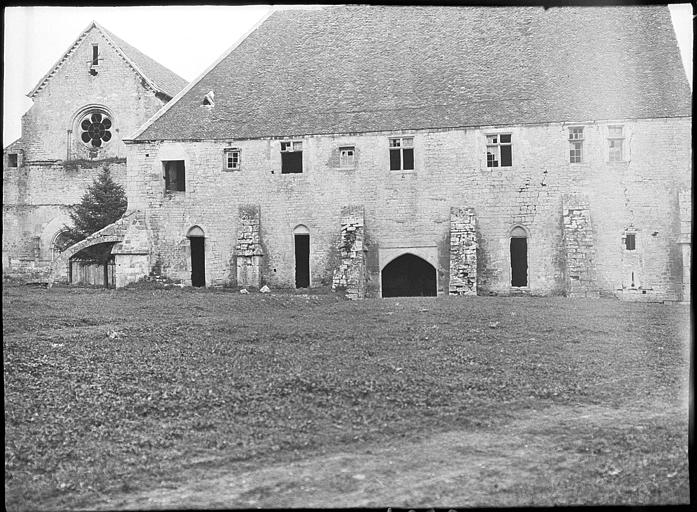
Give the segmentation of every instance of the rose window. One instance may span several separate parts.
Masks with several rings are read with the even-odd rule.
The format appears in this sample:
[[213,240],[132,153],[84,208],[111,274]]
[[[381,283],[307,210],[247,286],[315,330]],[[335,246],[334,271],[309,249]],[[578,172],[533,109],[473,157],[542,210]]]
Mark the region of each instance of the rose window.
[[111,139],[112,135],[111,131],[112,123],[107,115],[99,112],[93,112],[84,117],[80,124],[82,142],[89,146],[97,148],[101,147]]

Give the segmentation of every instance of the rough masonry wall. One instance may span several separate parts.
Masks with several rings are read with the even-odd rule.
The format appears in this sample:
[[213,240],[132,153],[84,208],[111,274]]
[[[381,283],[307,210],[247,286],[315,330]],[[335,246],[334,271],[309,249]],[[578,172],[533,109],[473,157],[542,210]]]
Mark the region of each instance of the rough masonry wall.
[[450,212],[450,260],[449,295],[477,295],[477,241],[476,218],[474,208],[465,208],[451,207]]
[[[531,294],[562,294],[566,290],[562,211],[562,193],[577,193],[588,197],[596,254],[598,287],[612,293],[624,277],[622,235],[630,222],[645,235],[638,236],[644,278],[667,293],[675,288],[673,276],[683,268],[676,240],[679,229],[677,197],[678,182],[689,182],[690,119],[616,121],[626,128],[627,161],[609,164],[607,148],[608,123],[585,123],[584,163],[569,164],[568,125],[562,124],[355,135],[295,137],[303,142],[303,174],[281,174],[280,139],[225,141],[138,143],[130,145],[128,174],[129,204],[145,210],[153,230],[154,250],[162,259],[164,269],[183,278],[190,272],[184,237],[190,226],[200,225],[206,233],[206,277],[208,284],[234,282],[234,249],[238,228],[237,208],[244,204],[258,204],[263,219],[261,231],[265,246],[264,279],[272,287],[294,287],[293,229],[302,223],[310,230],[311,286],[330,285],[337,265],[336,240],[342,205],[363,205],[365,213],[367,293],[375,295],[384,261],[380,254],[395,256],[408,252],[432,259],[438,274],[438,293],[447,293],[450,280],[450,206],[465,204],[477,211],[478,240],[477,267],[478,293],[511,294],[510,233],[516,224],[528,231],[528,287]],[[509,168],[486,168],[486,137],[487,133],[512,133],[513,166]],[[399,135],[414,136],[415,170],[389,171],[388,137]],[[186,192],[164,193],[162,160],[183,159],[186,165]],[[223,148],[236,147],[242,151],[242,170],[231,172],[222,171]],[[340,168],[337,156],[339,146],[356,147],[356,162],[353,168]]]
[[566,294],[571,297],[586,297],[598,295],[595,261],[595,249],[590,210],[587,199],[576,194],[564,194],[562,198],[563,208],[562,212],[563,234],[566,268]]
[[239,214],[240,224],[237,236],[237,243],[235,247],[236,261],[236,271],[237,285],[244,287],[254,287],[258,289],[262,286],[262,260],[264,253],[261,243],[260,232],[260,214],[258,206],[254,205],[247,205],[239,207]]
[[343,289],[349,299],[361,299],[366,297],[366,265],[365,226],[363,206],[348,206],[341,209],[341,229],[338,246],[340,260],[334,272],[332,284],[332,290]]

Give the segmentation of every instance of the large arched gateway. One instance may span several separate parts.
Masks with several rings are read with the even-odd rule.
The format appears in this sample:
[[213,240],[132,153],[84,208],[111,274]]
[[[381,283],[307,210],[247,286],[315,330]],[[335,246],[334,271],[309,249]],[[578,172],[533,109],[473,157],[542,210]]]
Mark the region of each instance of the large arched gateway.
[[429,263],[423,259],[412,254],[405,254],[394,259],[382,269],[382,297],[419,296],[437,296],[436,269]]

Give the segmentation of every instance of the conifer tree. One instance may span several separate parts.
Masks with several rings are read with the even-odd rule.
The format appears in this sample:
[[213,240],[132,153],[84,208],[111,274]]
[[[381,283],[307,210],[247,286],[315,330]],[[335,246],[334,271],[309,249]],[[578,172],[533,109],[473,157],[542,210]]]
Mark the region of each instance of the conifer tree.
[[[73,226],[65,226],[66,232],[66,243],[65,248],[85,239],[89,236],[121,218],[127,208],[127,200],[124,188],[112,179],[109,168],[105,167],[88,188],[82,197],[80,203],[72,207],[70,214]],[[81,251],[87,256],[97,260],[101,263],[106,263],[110,253],[111,244],[100,244]]]

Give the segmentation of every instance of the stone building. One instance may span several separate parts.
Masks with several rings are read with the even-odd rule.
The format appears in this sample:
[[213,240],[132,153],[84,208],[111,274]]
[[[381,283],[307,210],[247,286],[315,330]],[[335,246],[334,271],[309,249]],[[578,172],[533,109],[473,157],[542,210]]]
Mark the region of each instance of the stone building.
[[4,274],[20,273],[37,278],[46,274],[57,254],[64,225],[70,222],[68,212],[71,205],[76,204],[103,167],[108,166],[116,180],[126,185],[126,151],[122,138],[140,126],[186,85],[186,81],[117,37],[93,21],[82,33],[28,95],[34,103],[22,119],[22,137],[3,150],[3,213],[2,264]]
[[[301,287],[322,285],[345,290],[350,297],[453,294],[614,295],[627,300],[680,300],[689,274],[683,255],[690,248],[691,95],[666,6],[539,8],[333,6],[319,9],[275,11],[127,140],[129,213],[119,223],[85,243],[116,241],[118,285],[155,273],[196,286]],[[62,264],[56,266],[56,279],[65,273]]]

